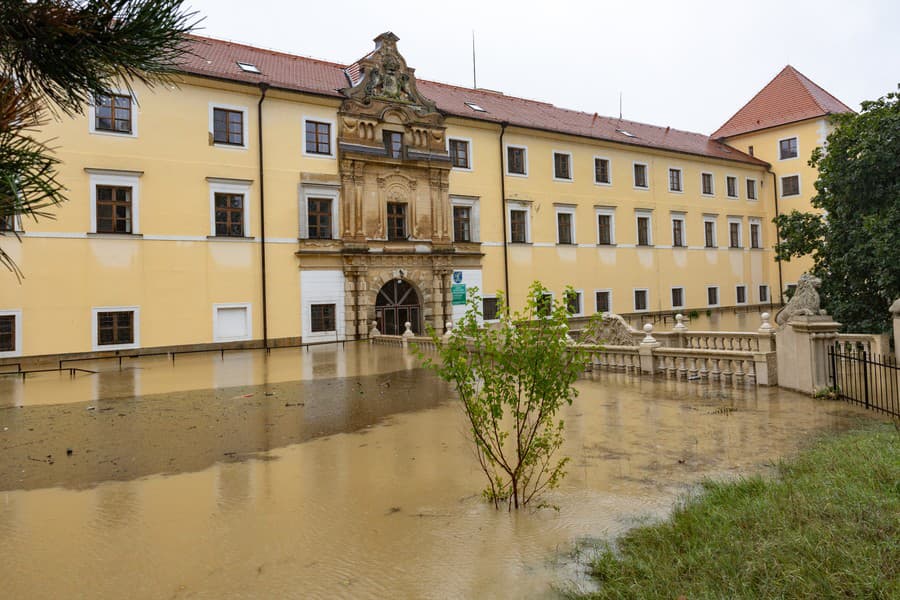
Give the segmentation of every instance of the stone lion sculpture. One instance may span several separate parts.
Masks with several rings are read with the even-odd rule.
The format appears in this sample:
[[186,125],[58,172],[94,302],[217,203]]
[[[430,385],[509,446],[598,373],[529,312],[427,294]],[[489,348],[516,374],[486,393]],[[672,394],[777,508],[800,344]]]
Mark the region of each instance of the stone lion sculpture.
[[785,325],[793,316],[812,315],[818,315],[827,314],[820,308],[820,299],[817,289],[822,284],[820,279],[808,273],[803,273],[798,280],[796,291],[790,300],[776,315],[775,320],[778,325]]

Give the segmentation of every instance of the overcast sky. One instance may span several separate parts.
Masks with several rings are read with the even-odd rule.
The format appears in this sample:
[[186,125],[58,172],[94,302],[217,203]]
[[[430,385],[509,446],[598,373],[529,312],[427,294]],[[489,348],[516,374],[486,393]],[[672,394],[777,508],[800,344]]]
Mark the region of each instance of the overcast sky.
[[400,37],[399,49],[419,78],[472,87],[472,30],[476,38],[478,86],[606,116],[618,116],[621,91],[624,118],[709,134],[722,124],[788,63],[853,108],[896,89],[900,79],[900,0],[848,0],[662,1],[489,1],[421,2],[359,0],[289,2],[270,0],[186,0],[204,18],[199,34],[347,64],[373,49],[372,38],[388,29]]

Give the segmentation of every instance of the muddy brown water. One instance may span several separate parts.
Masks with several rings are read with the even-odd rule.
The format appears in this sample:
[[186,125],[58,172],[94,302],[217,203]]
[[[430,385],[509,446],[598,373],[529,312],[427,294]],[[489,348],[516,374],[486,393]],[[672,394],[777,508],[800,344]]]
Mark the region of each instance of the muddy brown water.
[[869,416],[851,407],[768,388],[734,390],[691,383],[602,375],[578,381],[579,398],[564,411],[568,437],[562,451],[572,459],[564,484],[545,499],[557,508],[498,513],[481,500],[482,477],[465,435],[465,423],[448,387],[400,349],[348,344],[347,349],[277,350],[267,357],[258,352],[195,355],[172,362],[148,357],[118,366],[100,361],[86,365],[103,372],[71,378],[54,374],[26,379],[0,378],[0,597],[18,598],[553,598],[560,588],[589,588],[577,550],[582,540],[611,539],[636,524],[665,516],[675,501],[705,476],[726,477],[767,470],[779,457],[790,454],[817,433],[848,428]]

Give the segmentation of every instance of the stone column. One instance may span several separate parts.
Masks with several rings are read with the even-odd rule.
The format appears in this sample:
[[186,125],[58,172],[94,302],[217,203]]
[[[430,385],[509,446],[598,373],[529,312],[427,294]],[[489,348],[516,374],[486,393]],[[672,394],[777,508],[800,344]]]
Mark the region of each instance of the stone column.
[[759,347],[753,355],[754,366],[756,374],[756,380],[758,385],[778,385],[777,370],[777,365],[775,349],[775,335],[774,330],[769,322],[770,314],[766,312],[761,314],[762,323],[757,331],[760,335],[758,339]]
[[654,363],[653,350],[662,345],[652,336],[653,326],[648,323],[642,327],[646,335],[641,342],[638,349],[640,362],[641,372],[645,374],[653,374],[655,367]]
[[841,325],[827,315],[798,316],[793,317],[776,333],[776,345],[778,384],[783,387],[810,394],[831,385],[828,374],[829,370],[828,348],[833,345]]

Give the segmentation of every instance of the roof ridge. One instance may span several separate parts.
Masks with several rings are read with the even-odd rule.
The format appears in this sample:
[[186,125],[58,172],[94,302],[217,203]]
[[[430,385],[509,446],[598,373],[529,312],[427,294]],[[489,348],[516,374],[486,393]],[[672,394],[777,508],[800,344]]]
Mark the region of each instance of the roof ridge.
[[203,36],[195,34],[189,34],[187,37],[202,41],[211,41],[239,47],[259,52],[264,52],[273,55],[294,59],[311,61],[341,69],[345,69],[349,66],[333,61],[318,58],[310,56],[302,55],[274,49],[251,45],[246,43],[209,36]]
[[815,90],[823,93],[836,102],[849,110],[853,110],[835,96],[817,84],[801,72],[792,66],[788,65],[791,69],[812,99],[824,112],[831,113],[831,110],[823,105],[812,91]]

